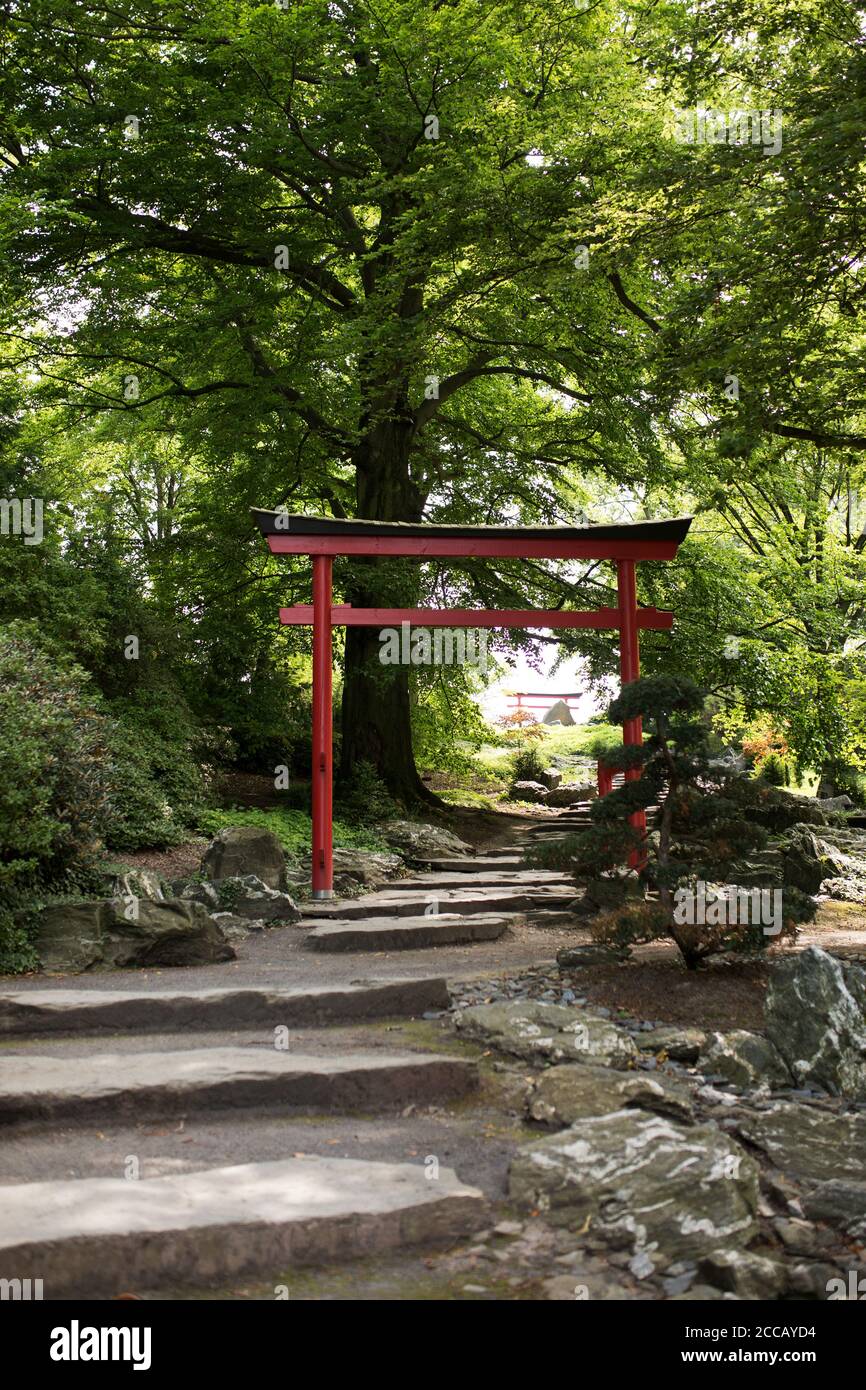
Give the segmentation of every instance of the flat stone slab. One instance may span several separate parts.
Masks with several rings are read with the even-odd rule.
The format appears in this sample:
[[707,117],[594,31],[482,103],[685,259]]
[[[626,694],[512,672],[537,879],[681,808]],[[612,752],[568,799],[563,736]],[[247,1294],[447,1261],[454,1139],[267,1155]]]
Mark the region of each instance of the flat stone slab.
[[528,892],[533,908],[543,908],[555,911],[564,910],[574,903],[576,894],[574,883],[562,888],[554,886],[546,887],[542,886],[536,890]]
[[548,870],[520,869],[513,871],[504,871],[495,866],[491,869],[478,871],[469,885],[463,873],[438,873],[400,880],[400,891],[433,892],[440,890],[490,888],[502,891],[516,890],[531,891],[539,887],[569,887],[573,897],[577,891],[573,876],[558,871]]
[[220,1107],[280,1107],[318,1111],[378,1109],[464,1096],[478,1085],[473,1063],[433,1054],[379,1053],[329,1057],[300,1055],[263,1047],[218,1047],[185,1051],[97,1054],[71,1058],[5,1054],[0,1079],[0,1121],[65,1117],[164,1115]]
[[24,990],[0,994],[0,1036],[69,1032],[173,1031],[179,1028],[221,1029],[243,1027],[306,1026],[366,1018],[413,1015],[449,1008],[450,998],[444,977],[414,980],[374,981],[342,986],[276,990],[248,989],[95,991],[78,989]]
[[436,1180],[428,1180],[424,1164],[377,1163],[333,1158],[305,1157],[236,1166],[145,1180],[97,1179],[26,1184],[4,1188],[0,1233],[0,1278],[41,1277],[46,1299],[105,1296],[177,1283],[221,1284],[243,1274],[275,1275],[289,1267],[360,1258],[419,1244],[451,1244],[479,1228],[486,1221],[486,1202],[480,1190],[461,1184],[452,1169],[440,1168]]
[[468,889],[464,890],[389,890],[356,899],[315,901],[304,905],[301,910],[305,919],[346,921],[379,918],[387,916],[416,916],[424,911],[428,899],[436,898],[440,914],[515,913],[526,911],[534,905],[534,896],[525,890]]
[[495,940],[502,936],[514,920],[514,915],[480,914],[464,917],[459,914],[438,914],[428,916],[397,918],[384,917],[375,919],[321,924],[305,937],[306,944],[319,951],[366,951],[425,948],[465,943]]
[[435,858],[418,858],[414,862],[428,867],[431,871],[446,873],[483,873],[488,871],[511,870],[519,870],[523,865],[523,855],[515,852],[498,856],[488,853],[484,857],[459,859]]

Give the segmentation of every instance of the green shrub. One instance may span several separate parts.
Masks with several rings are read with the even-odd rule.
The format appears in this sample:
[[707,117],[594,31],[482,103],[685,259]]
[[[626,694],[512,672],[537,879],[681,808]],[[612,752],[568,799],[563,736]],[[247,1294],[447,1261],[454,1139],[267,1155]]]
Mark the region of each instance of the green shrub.
[[540,782],[548,765],[536,747],[523,748],[512,756],[511,763],[513,771],[512,784],[522,781]]
[[0,974],[15,974],[38,969],[39,962],[33,941],[33,933],[35,922],[35,907],[28,893],[16,888],[6,887],[0,895]]
[[206,805],[206,788],[201,770],[182,738],[171,739],[141,724],[135,727],[129,718],[113,721],[110,739],[111,783],[111,822],[106,839],[111,848],[120,851],[167,847],[181,842]]
[[0,631],[0,765],[0,888],[37,876],[52,879],[78,862],[87,860],[99,849],[110,815],[110,776],[107,752],[111,726],[99,710],[85,672],[42,642],[31,624],[13,623]]
[[335,803],[340,817],[352,824],[370,825],[394,818],[399,814],[396,805],[372,763],[362,760],[356,766],[351,780],[342,782],[335,788]]
[[770,785],[780,787],[786,785],[790,780],[787,765],[778,753],[770,752],[760,764],[758,774],[761,780]]
[[37,964],[30,937],[35,899],[90,862],[100,848],[110,812],[110,777],[106,750],[111,727],[99,712],[86,673],[43,640],[35,625],[16,621],[0,630],[0,876],[0,972],[13,972],[34,968]]

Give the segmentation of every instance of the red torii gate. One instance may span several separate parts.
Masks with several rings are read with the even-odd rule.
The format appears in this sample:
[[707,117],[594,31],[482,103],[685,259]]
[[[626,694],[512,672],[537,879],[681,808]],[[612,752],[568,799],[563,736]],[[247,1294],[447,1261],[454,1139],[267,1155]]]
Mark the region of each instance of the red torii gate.
[[530,711],[538,708],[549,709],[554,703],[563,702],[570,709],[570,701],[582,698],[582,692],[558,693],[503,691],[503,695],[510,701],[516,701],[515,711]]
[[[312,604],[280,609],[281,624],[313,626],[312,831],[312,888],[314,899],[333,897],[332,824],[332,626],[398,627],[402,622],[431,627],[518,627],[614,629],[620,632],[620,670],[623,686],[639,677],[639,629],[671,629],[673,613],[637,606],[635,565],[639,560],[672,560],[689,529],[691,518],[579,527],[447,526],[310,517],[253,509],[255,519],[273,554],[306,554],[312,556]],[[430,558],[464,557],[507,558],[609,559],[617,564],[618,605],[589,611],[361,608],[332,604],[332,561],[337,555]],[[626,745],[643,742],[640,718],[625,722],[622,739]],[[637,811],[630,819],[635,828],[645,829],[645,814]],[[640,772],[633,770],[625,775],[636,779]]]

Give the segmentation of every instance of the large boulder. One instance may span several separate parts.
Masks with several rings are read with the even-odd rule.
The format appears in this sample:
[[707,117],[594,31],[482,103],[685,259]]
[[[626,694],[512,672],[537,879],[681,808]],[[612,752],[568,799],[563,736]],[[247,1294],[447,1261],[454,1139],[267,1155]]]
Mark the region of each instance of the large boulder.
[[799,1086],[813,1085],[837,1095],[866,1100],[866,972],[854,965],[845,966],[825,952],[813,946],[776,964],[770,974],[765,1010],[766,1033],[784,1059]]
[[37,922],[36,947],[44,970],[80,973],[88,969],[210,964],[234,958],[235,953],[227,943],[219,926],[202,905],[187,900],[171,899],[160,901],[118,898],[70,905],[58,905],[44,909]]
[[477,1040],[495,1049],[538,1063],[580,1062],[625,1069],[636,1058],[637,1051],[630,1035],[604,1019],[585,1012],[539,1001],[526,1000],[471,1007],[456,1013],[455,1026],[465,1037]]
[[163,902],[139,900],[133,917],[127,916],[128,906],[119,900],[108,903],[102,938],[103,965],[119,968],[157,966],[205,965],[234,959],[236,953],[227,942],[220,927],[201,904],[170,898]]
[[628,1109],[584,1120],[575,1127],[525,1146],[516,1156],[510,1170],[509,1191],[514,1201],[545,1212],[551,1221],[577,1228],[590,1224],[594,1234],[666,1262],[703,1257],[713,1250],[742,1247],[754,1236],[759,1183],[754,1163],[736,1143],[712,1125],[682,1127],[659,1115]]
[[42,909],[37,918],[35,932],[35,947],[44,971],[80,973],[101,962],[103,958],[102,945],[103,924],[106,917],[107,901],[101,900],[77,904],[50,906]]
[[751,1147],[761,1150],[776,1168],[796,1179],[812,1183],[822,1183],[834,1180],[856,1183],[862,1182],[866,1144],[866,1112],[841,1113],[817,1106],[788,1101],[776,1101],[762,1109],[738,1110],[733,1118],[737,1131]]
[[393,848],[402,851],[406,857],[422,859],[431,858],[464,857],[475,853],[474,847],[465,842],[452,832],[440,826],[405,820],[393,820],[377,828],[377,835]]
[[[393,853],[352,848],[333,848],[333,863],[335,874],[351,883],[364,885],[375,889],[398,876],[405,870],[404,860],[397,854]],[[311,867],[311,856],[307,854],[302,858],[309,878]]]
[[791,1076],[782,1057],[772,1042],[762,1035],[744,1030],[736,1030],[727,1033],[713,1032],[709,1034],[699,1059],[699,1068],[705,1075],[718,1076],[735,1087],[783,1087],[792,1085]]
[[557,724],[568,727],[575,725],[575,720],[568,704],[562,700],[557,700],[544,715],[542,721],[546,725],[553,725]]
[[257,826],[230,826],[221,830],[208,847],[202,861],[202,869],[206,877],[216,882],[226,879],[253,874],[271,889],[285,890],[287,886],[285,854],[279,838],[271,831]]
[[[734,860],[727,866],[726,877],[728,886],[753,889],[782,888],[784,883],[784,864],[783,855],[780,849],[771,848],[763,850],[755,850],[747,856]],[[698,855],[701,851],[696,847],[695,851]]]
[[558,809],[570,807],[591,800],[597,796],[597,786],[593,783],[566,783],[548,791],[544,804]]
[[840,900],[858,903],[866,903],[866,835],[861,828],[845,826],[829,826],[821,830],[821,839],[828,854],[828,874],[821,883],[821,893]]
[[548,795],[547,788],[539,782],[528,780],[519,780],[512,784],[508,794],[508,800],[526,802],[537,804],[546,803]]
[[781,832],[803,824],[811,826],[826,826],[829,817],[814,798],[797,795],[780,788],[766,786],[756,782],[749,782],[747,786],[750,794],[741,809],[744,817],[761,825],[774,832]]

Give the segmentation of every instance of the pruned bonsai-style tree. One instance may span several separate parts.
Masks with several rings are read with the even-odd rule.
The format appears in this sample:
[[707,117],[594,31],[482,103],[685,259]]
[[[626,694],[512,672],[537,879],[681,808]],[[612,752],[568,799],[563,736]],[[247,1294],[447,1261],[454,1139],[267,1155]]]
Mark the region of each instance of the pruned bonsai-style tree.
[[[539,847],[533,854],[535,864],[569,868],[582,880],[618,870],[613,882],[621,888],[622,903],[600,913],[592,925],[596,939],[620,946],[667,936],[675,942],[688,969],[694,969],[708,956],[719,951],[763,949],[804,913],[803,895],[785,889],[790,911],[778,930],[768,933],[759,913],[708,911],[703,897],[701,911],[689,910],[699,884],[725,884],[736,861],[764,847],[768,832],[747,817],[748,786],[712,761],[704,715],[704,693],[687,678],[658,676],[631,682],[611,704],[607,716],[613,725],[641,716],[644,730],[644,745],[611,749],[604,754],[607,765],[619,771],[639,770],[639,775],[591,804],[591,827],[559,842]],[[629,824],[635,812],[657,807],[655,827],[645,833]],[[630,883],[650,891],[648,896],[627,897]],[[640,866],[627,873],[625,866],[637,850]]]

